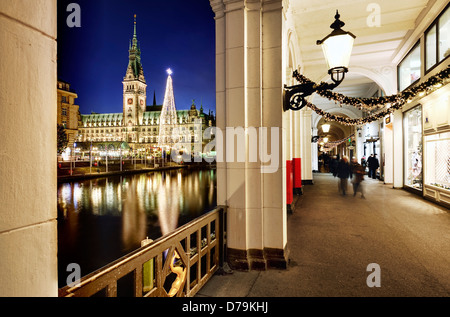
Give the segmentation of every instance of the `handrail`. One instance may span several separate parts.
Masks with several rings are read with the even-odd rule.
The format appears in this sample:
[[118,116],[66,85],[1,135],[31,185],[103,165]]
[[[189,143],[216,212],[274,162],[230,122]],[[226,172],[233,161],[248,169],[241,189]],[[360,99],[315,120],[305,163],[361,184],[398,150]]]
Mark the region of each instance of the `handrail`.
[[[59,297],[66,297],[78,296],[85,297],[93,296],[104,290],[109,298],[117,296],[118,281],[123,277],[129,274],[133,274],[133,293],[135,297],[148,296],[159,296],[168,297],[169,293],[178,296],[194,296],[216,271],[223,262],[222,258],[223,254],[224,233],[223,218],[226,208],[221,206],[180,227],[170,234],[161,237],[151,243],[140,248],[89,274],[73,285],[69,285],[59,289]],[[169,291],[166,280],[168,276],[180,273],[181,266],[183,281],[177,280],[176,294],[173,288]],[[144,276],[148,281],[150,277],[152,288],[148,291],[144,291],[143,280]],[[151,263],[151,269],[144,272],[143,266]],[[191,241],[195,242],[191,249]],[[178,261],[174,262],[175,257]]]

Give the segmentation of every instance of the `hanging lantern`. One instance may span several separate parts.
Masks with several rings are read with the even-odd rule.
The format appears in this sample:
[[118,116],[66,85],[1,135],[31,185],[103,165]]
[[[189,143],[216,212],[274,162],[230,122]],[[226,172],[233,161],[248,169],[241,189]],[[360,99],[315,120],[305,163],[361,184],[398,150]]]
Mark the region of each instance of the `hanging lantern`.
[[347,32],[341,29],[345,24],[345,23],[339,20],[340,16],[337,9],[336,11],[335,20],[330,26],[333,30],[331,33],[321,40],[317,40],[317,45],[321,45],[328,67],[328,72],[331,76],[331,79],[336,83],[340,83],[344,79],[346,71],[348,73],[348,67],[354,41],[354,39],[357,37],[350,32]]

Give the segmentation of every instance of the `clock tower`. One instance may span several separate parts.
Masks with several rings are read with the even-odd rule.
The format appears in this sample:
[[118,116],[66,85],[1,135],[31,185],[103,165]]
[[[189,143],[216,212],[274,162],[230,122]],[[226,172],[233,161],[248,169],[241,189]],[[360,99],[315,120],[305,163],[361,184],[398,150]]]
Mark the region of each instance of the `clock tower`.
[[126,128],[127,134],[126,142],[139,142],[138,133],[139,127],[142,123],[144,113],[146,109],[146,90],[147,86],[144,75],[141,60],[141,53],[137,38],[136,27],[136,15],[134,15],[134,34],[129,46],[129,61],[125,76],[123,80],[123,127]]

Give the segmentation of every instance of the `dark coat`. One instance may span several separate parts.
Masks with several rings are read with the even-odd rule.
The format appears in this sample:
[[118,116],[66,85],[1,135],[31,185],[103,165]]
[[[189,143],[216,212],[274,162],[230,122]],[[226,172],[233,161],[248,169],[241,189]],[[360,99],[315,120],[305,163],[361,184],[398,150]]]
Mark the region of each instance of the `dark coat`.
[[377,158],[371,156],[370,158],[369,156],[367,163],[368,163],[368,167],[371,169],[377,169],[379,166],[379,162]]
[[352,170],[351,165],[343,160],[341,160],[338,165],[337,170],[337,176],[340,178],[351,178],[352,176]]
[[337,174],[338,160],[336,159],[332,159],[330,163],[330,171],[333,175],[334,176],[338,175]]
[[352,172],[354,175],[353,183],[359,183],[364,180],[364,167],[361,165],[357,163],[353,163],[351,166],[352,168]]

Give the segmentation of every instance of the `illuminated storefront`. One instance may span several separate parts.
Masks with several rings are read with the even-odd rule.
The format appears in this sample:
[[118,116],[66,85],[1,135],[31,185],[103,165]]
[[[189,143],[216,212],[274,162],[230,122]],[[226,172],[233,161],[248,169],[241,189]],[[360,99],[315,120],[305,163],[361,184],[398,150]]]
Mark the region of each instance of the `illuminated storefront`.
[[404,133],[404,185],[406,188],[410,188],[421,191],[423,186],[423,173],[422,166],[423,162],[422,129],[422,107],[419,105],[403,113]]

